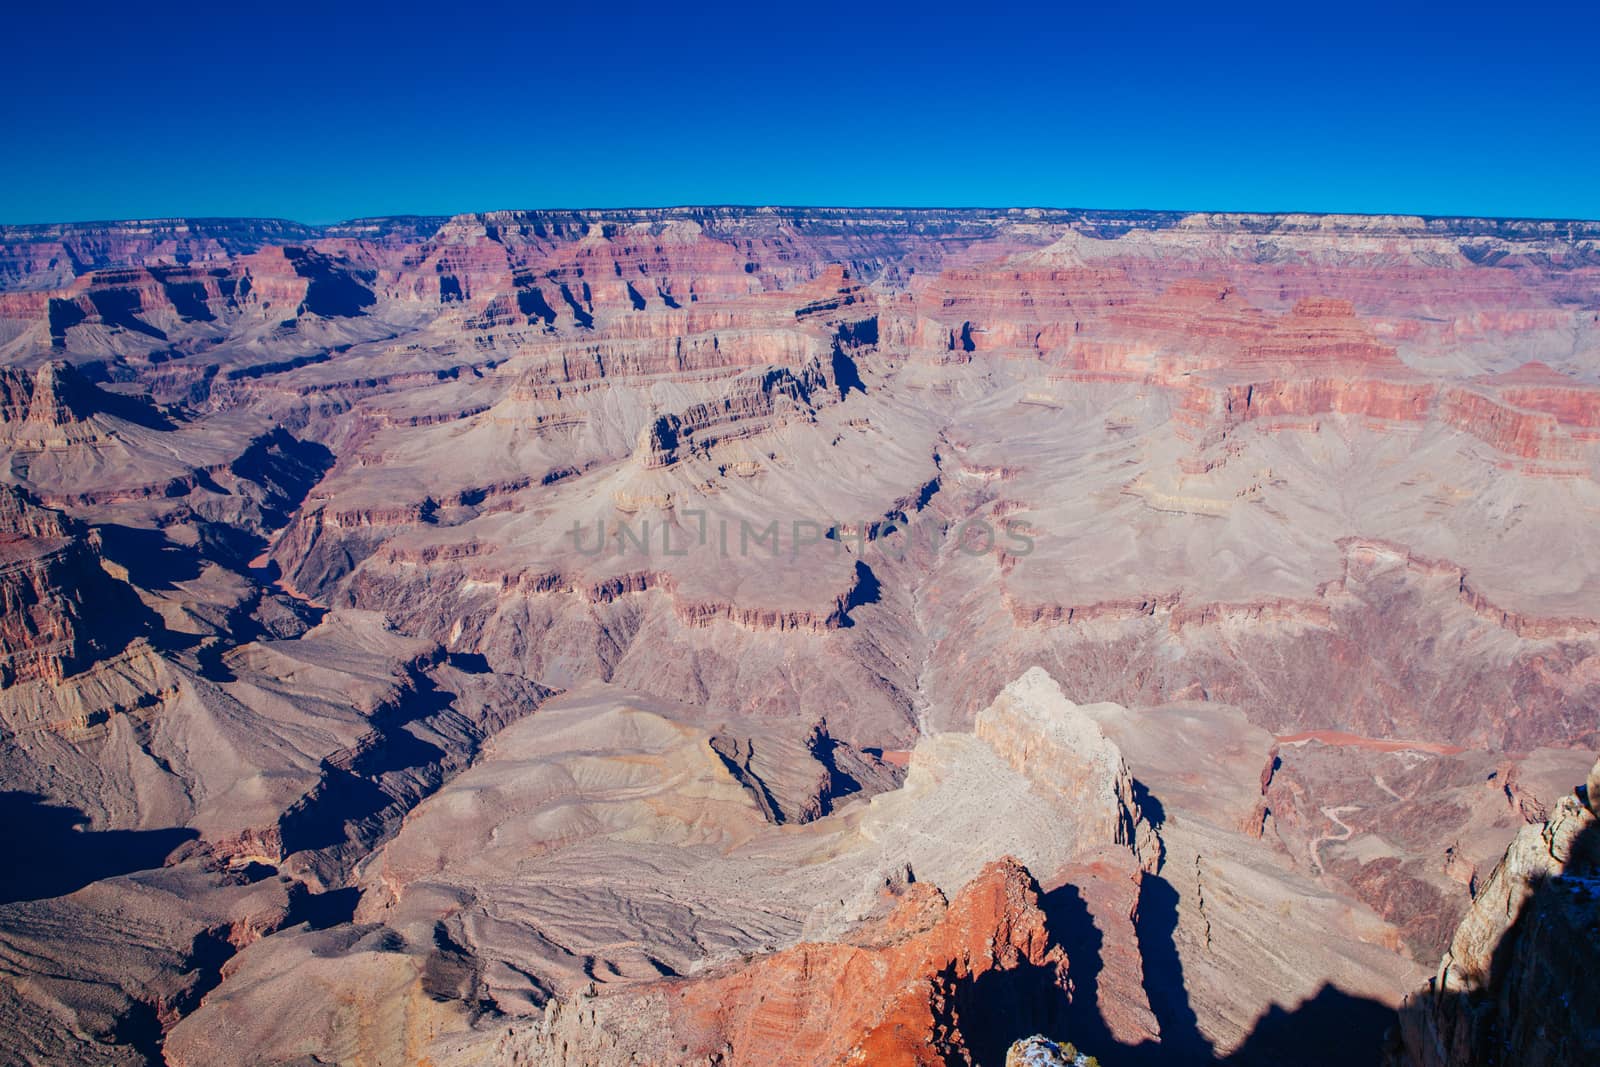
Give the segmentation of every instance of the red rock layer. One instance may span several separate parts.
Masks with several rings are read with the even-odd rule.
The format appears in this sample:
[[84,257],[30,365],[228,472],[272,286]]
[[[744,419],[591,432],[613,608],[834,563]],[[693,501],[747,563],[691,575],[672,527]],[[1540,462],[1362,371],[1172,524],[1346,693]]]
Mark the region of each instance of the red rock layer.
[[[681,593],[678,581],[670,572],[651,570],[631,571],[597,580],[580,582],[560,572],[524,572],[509,576],[487,566],[481,570],[466,569],[464,580],[493,586],[525,596],[575,595],[588,605],[606,605],[627,597],[655,592],[665,594],[678,621],[691,628],[702,628],[722,620],[754,632],[797,632],[821,634],[850,626],[849,612],[863,577],[857,572],[829,604],[820,595],[818,608],[779,608],[737,604],[724,601],[697,599]],[[368,570],[357,571],[347,588],[349,606],[385,611],[408,625],[420,622],[437,606],[437,595],[430,599],[426,590]],[[479,551],[467,545],[439,554],[446,559],[469,559]],[[406,559],[406,553],[388,553],[390,560]],[[641,527],[641,536],[649,529]]]
[[1092,622],[1164,617],[1173,633],[1190,626],[1206,626],[1228,621],[1272,621],[1326,627],[1334,624],[1332,598],[1347,591],[1353,575],[1364,576],[1388,562],[1400,566],[1406,574],[1422,578],[1446,578],[1457,586],[1457,601],[1483,620],[1525,639],[1540,640],[1600,635],[1600,618],[1584,616],[1544,617],[1516,611],[1497,604],[1473,585],[1465,568],[1450,561],[1416,555],[1402,545],[1377,539],[1348,537],[1337,542],[1343,553],[1340,574],[1318,586],[1316,599],[1269,598],[1247,602],[1186,602],[1181,590],[1074,604],[1027,602],[1008,588],[1002,594],[1003,602],[1018,625],[1051,627]]
[[[1437,419],[1523,461],[1528,473],[1579,473],[1585,444],[1600,439],[1600,392],[1540,366],[1480,381],[1476,392],[1446,387],[1403,364],[1391,341],[1422,337],[1414,308],[1396,306],[1394,294],[1354,285],[1367,275],[1385,276],[1379,267],[1323,271],[1317,277],[1322,287],[1283,285],[1270,294],[1251,282],[1256,270],[1244,262],[1218,260],[1213,267],[1228,280],[1181,276],[1198,264],[1128,257],[1079,267],[1019,267],[1013,262],[948,270],[914,287],[916,309],[900,332],[906,344],[935,357],[987,352],[1036,358],[1057,368],[1057,380],[1124,380],[1172,389],[1178,421],[1188,438],[1205,447],[1246,421],[1272,418],[1278,428],[1327,413],[1406,423]],[[1429,271],[1407,281],[1457,306],[1488,332],[1560,328],[1564,321],[1558,309],[1484,319],[1484,308],[1539,300],[1485,271]],[[1269,294],[1274,301],[1295,299],[1288,313],[1273,313],[1249,301]],[[1357,312],[1357,303],[1400,316],[1392,322]],[[1456,322],[1444,343],[1459,343],[1464,325]]]
[[[1051,942],[1036,885],[1027,870],[1011,859],[991,863],[948,904],[932,886],[913,884],[889,918],[864,931],[849,944],[804,944],[703,979],[688,981],[671,990],[675,1028],[694,1054],[729,1048],[728,1065],[829,1065],[853,1063],[906,1067],[966,1062],[995,1021],[994,1014],[1016,1016],[1018,1026],[1042,1025],[1066,984],[1066,958],[1061,948]],[[1008,985],[1016,1000],[978,995],[979,987]]]
[[93,410],[91,388],[68,364],[51,362],[43,365],[33,374],[13,368],[0,369],[0,424],[29,422],[43,426],[57,427],[83,421]]
[[96,593],[108,580],[99,567],[96,538],[60,513],[33,505],[19,489],[0,485],[0,687],[38,678],[58,682],[80,664],[93,645],[83,622]]

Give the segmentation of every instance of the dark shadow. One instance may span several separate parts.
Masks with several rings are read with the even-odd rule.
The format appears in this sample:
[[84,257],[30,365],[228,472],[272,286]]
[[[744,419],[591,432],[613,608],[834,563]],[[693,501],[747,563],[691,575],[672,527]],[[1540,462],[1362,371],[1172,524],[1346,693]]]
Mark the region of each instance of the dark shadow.
[[117,1019],[112,1034],[114,1044],[134,1050],[147,1064],[158,1065],[165,1063],[161,1048],[164,1030],[154,1004],[135,1000],[130,1002],[128,1012]]
[[[1109,1067],[1181,1067],[1188,1064],[1226,1064],[1232,1067],[1279,1067],[1286,1064],[1333,1067],[1406,1062],[1401,1035],[1419,1039],[1427,1050],[1448,1046],[1473,1063],[1600,1063],[1600,986],[1586,980],[1593,960],[1600,957],[1600,891],[1600,824],[1590,823],[1575,837],[1565,873],[1538,880],[1516,920],[1496,944],[1486,977],[1471,993],[1419,992],[1404,1009],[1404,1025],[1391,1007],[1327,984],[1295,1007],[1271,1006],[1235,1051],[1222,1058],[1199,1029],[1176,944],[1179,896],[1164,877],[1147,875],[1142,878],[1134,929],[1144,970],[1144,992],[1159,1024],[1160,1040],[1129,1046],[1116,1041],[1097,1008],[1105,940],[1078,888],[1067,884],[1039,897],[1053,940],[1067,952],[1071,992],[1065,1001],[1052,1000],[1025,969],[1003,979],[987,975],[956,996],[958,1006],[976,996],[1001,998],[998,1005],[973,1004],[976,1064],[1001,1066],[1007,1046],[982,1028],[993,1022],[1014,1038],[1037,1032],[1071,1043]],[[1166,818],[1161,802],[1136,780],[1134,790],[1139,807],[1154,824]],[[1442,1019],[1443,1034],[1428,1033],[1422,1022]],[[1559,989],[1555,997],[1532,990]]]
[[319,930],[352,922],[361,896],[361,889],[352,886],[318,893],[307,893],[293,900],[285,925],[309,924],[311,928]]
[[567,283],[561,283],[560,288],[560,294],[569,307],[577,323],[581,328],[588,329],[593,328],[593,316],[575,297]]
[[266,548],[266,540],[256,531],[222,522],[211,522],[196,518],[192,523],[197,536],[197,549],[204,558],[218,562],[229,569],[248,573],[251,569],[251,562]]
[[[127,647],[137,637],[146,637],[158,645],[165,633],[177,639],[174,644],[193,640],[193,635],[171,635],[160,615],[142,602],[132,587],[96,565],[84,575],[75,589],[81,601],[80,646],[67,664],[70,671],[81,670],[97,659],[112,655]],[[141,699],[140,706],[149,706],[157,701],[154,695],[146,692]]]
[[1057,985],[1055,970],[1025,963],[1011,970],[987,970],[975,979],[957,980],[952,973],[941,974],[935,982],[954,988],[948,1004],[954,1018],[935,1020],[957,1026],[974,1063],[982,1067],[1004,1067],[1010,1045],[1020,1036],[1041,1033],[1062,1032],[1071,1009],[1064,991]]
[[284,853],[328,847],[344,843],[347,837],[347,824],[371,819],[382,813],[392,802],[392,798],[374,781],[335,767],[324,767],[322,780],[316,789],[284,813],[279,821]]
[[264,522],[269,529],[277,529],[287,524],[313,488],[333,466],[334,456],[327,447],[317,442],[297,439],[280,426],[258,438],[230,465],[230,472],[236,477],[252,481],[267,491],[261,503]]
[[1165,823],[1165,813],[1164,808],[1160,801],[1152,794],[1144,783],[1135,778],[1132,782],[1132,791],[1136,807],[1153,828],[1158,829]]
[[1208,1063],[1215,1059],[1212,1046],[1199,1031],[1198,1020],[1190,1003],[1181,959],[1176,946],[1175,936],[1178,925],[1178,894],[1166,879],[1158,875],[1145,875],[1140,884],[1135,929],[1144,971],[1143,987],[1151,1009],[1159,1023],[1163,1061],[1174,1065]]
[[[1416,1044],[1428,1052],[1437,1043],[1463,1055],[1462,1062],[1489,1064],[1543,1063],[1600,1064],[1600,985],[1592,980],[1592,968],[1600,952],[1600,822],[1592,820],[1567,841],[1567,859],[1562,873],[1534,877],[1516,918],[1496,942],[1484,974],[1479,974],[1470,990],[1439,991],[1434,980],[1403,1007],[1400,1031],[1406,1045]],[[1578,798],[1587,802],[1584,788],[1578,788]],[[1542,847],[1551,848],[1553,839],[1548,836]]]
[[836,334],[839,344],[849,347],[874,346],[879,343],[879,329],[877,316],[853,322],[842,323],[838,326]]
[[358,279],[371,280],[375,275],[369,271],[355,271],[336,263],[323,254],[301,247],[286,247],[283,252],[298,276],[307,279],[307,290],[299,310],[325,317],[356,317],[377,301],[374,292]]
[[864,749],[862,755],[831,736],[824,720],[814,728],[807,742],[811,755],[823,768],[827,775],[827,783],[819,793],[822,814],[829,814],[842,798],[861,793],[865,787],[863,779],[869,776],[870,767],[864,770],[862,764],[862,756],[875,762],[881,760],[881,750],[875,755]]
[[554,467],[541,476],[540,485],[550,485],[565,479],[576,476],[581,473],[578,468],[570,466]]
[[150,397],[113,392],[89,385],[95,392],[94,403],[96,409],[106,414],[145,428],[164,431],[174,429],[176,424],[171,416],[156,405]]
[[776,826],[786,822],[788,817],[766,783],[753,769],[754,745],[752,740],[713,734],[709,739],[709,745],[729,773],[755,802],[766,820]]
[[167,335],[159,329],[139,319],[135,313],[141,309],[141,298],[137,290],[132,288],[109,288],[105,289],[90,289],[86,295],[101,320],[105,325],[144,335],[162,341],[168,341]]
[[[248,366],[229,369],[223,374],[223,380],[228,381],[252,380],[309,366],[329,362],[332,358],[328,352],[318,352],[283,360],[269,361]],[[294,320],[285,320],[282,324],[285,328],[296,329]]]
[[455,941],[444,922],[436,922],[434,931],[433,947],[425,957],[420,978],[422,991],[436,1002],[469,1002],[475,999],[474,994],[479,984],[479,963],[472,952]]
[[863,561],[857,560],[854,565],[854,579],[852,585],[840,602],[840,608],[837,616],[840,628],[849,628],[855,624],[849,613],[862,605],[878,603],[881,599],[882,587],[871,568]]
[[1222,1062],[1240,1067],[1274,1067],[1291,1063],[1308,1067],[1337,1067],[1381,1063],[1386,1035],[1395,1023],[1395,1012],[1381,1003],[1325,985],[1314,996],[1291,1010],[1275,1005],[1259,1019],[1246,1041]]
[[1040,905],[1045,915],[1052,937],[1066,952],[1070,964],[1071,994],[1065,1012],[1063,1033],[1084,1053],[1115,1062],[1118,1046],[1100,1013],[1098,1002],[1099,977],[1103,969],[1103,934],[1095,923],[1079,888],[1068,884],[1041,896]]
[[153,267],[151,273],[161,285],[165,295],[179,315],[189,321],[213,321],[214,317],[208,303],[208,298],[204,284],[198,281],[182,279],[180,271]]
[[438,689],[427,675],[417,679],[417,689],[392,711],[373,717],[374,738],[342,765],[324,759],[320,784],[292,807],[279,820],[284,853],[344,845],[351,840],[376,836],[419,798],[435,789],[445,778],[446,752],[408,730],[408,726],[436,715],[450,707],[454,695]]
[[0,792],[0,848],[6,860],[0,867],[0,904],[47,898],[68,894],[98,880],[161,866],[177,847],[198,837],[196,830],[177,827],[153,830],[83,831],[88,818],[77,809],[49,804],[39,794],[11,791]]
[[142,427],[163,431],[173,429],[176,424],[171,416],[146,395],[131,395],[107,390],[91,379],[84,369],[62,361],[54,363],[55,376],[54,387],[57,400],[78,418],[83,419],[97,413],[108,415]]
[[87,314],[76,301],[50,297],[47,307],[47,319],[52,348],[63,348],[65,344],[65,335],[68,330],[86,320]]
[[236,624],[238,631],[251,635],[250,639],[291,640],[300,636],[320,623],[327,614],[327,610],[280,593],[262,590],[253,608],[241,623]]
[[846,398],[852,389],[865,394],[866,390],[856,363],[843,349],[839,344],[835,343],[832,354],[832,370],[841,400]]
[[[162,634],[157,646],[166,651],[193,650],[197,670],[201,677],[216,684],[225,684],[237,681],[237,676],[227,664],[224,657],[229,648],[220,641],[200,642],[185,646],[171,639],[169,634]],[[241,633],[233,636],[241,642],[250,635]]]
[[153,590],[170,590],[176,583],[197,579],[202,572],[202,557],[191,549],[171,543],[162,530],[136,528],[110,523],[97,527],[101,537],[103,557],[127,569],[129,581],[142,588]]
[[[1158,1024],[1161,1039],[1129,1046],[1116,1040],[1099,1009],[1099,987],[1104,968],[1104,936],[1079,889],[1069,883],[1039,897],[1052,938],[1067,954],[1071,995],[1052,1007],[1052,1027],[1011,1030],[1012,1038],[1036,1032],[1070,1043],[1109,1067],[1176,1067],[1222,1063],[1263,1067],[1286,1064],[1370,1064],[1380,1062],[1378,1053],[1396,1016],[1391,1008],[1328,986],[1294,1009],[1272,1008],[1236,1052],[1221,1060],[1210,1041],[1200,1031],[1176,942],[1179,896],[1170,883],[1159,875],[1145,874],[1141,880],[1133,928],[1143,968],[1143,991]],[[1155,826],[1166,820],[1164,807],[1142,782],[1134,781],[1134,794],[1140,809]],[[1004,1065],[1005,1047],[983,1045],[976,1063]]]
[[492,669],[485,655],[481,653],[464,653],[452,652],[447,654],[447,663],[453,668],[468,674],[486,674],[491,673]]
[[556,312],[546,299],[542,291],[536,285],[517,289],[516,298],[520,313],[529,318],[530,322],[535,318],[540,319],[547,327],[555,325]]
[[251,885],[277,875],[276,867],[258,860],[251,860],[238,867],[222,865],[215,868],[218,872],[225,872],[229,884],[242,885]]

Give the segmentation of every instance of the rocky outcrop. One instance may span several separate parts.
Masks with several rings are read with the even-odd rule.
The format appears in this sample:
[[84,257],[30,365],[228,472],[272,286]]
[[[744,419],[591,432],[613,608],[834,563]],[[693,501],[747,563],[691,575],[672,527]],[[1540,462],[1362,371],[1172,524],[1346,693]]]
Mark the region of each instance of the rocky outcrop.
[[98,409],[94,395],[97,391],[69,364],[59,361],[45,362],[33,375],[9,367],[0,371],[0,424],[30,423],[40,427],[62,427],[82,422]]
[[1600,1058],[1600,994],[1591,978],[1595,960],[1600,957],[1600,934],[1594,920],[1600,901],[1600,827],[1593,793],[1559,799],[1548,822],[1523,828],[1475,897],[1428,989],[1413,994],[1401,1010],[1402,1049],[1396,1062],[1422,1067],[1462,1067],[1508,1063],[1544,1067],[1593,1062]]
[[[317,235],[319,228],[281,220],[261,219],[224,219],[196,220],[175,218],[113,222],[12,226],[0,227],[0,284],[9,289],[60,285],[82,271],[145,266],[153,264],[223,260],[276,242],[304,240]],[[428,225],[428,220],[415,220],[414,224]]]
[[1038,1035],[1016,1042],[1007,1050],[1005,1067],[1098,1067],[1098,1062],[1095,1058],[1083,1055],[1070,1043],[1063,1044]]
[[1043,669],[1035,666],[1009,685],[976,717],[975,734],[1040,789],[1055,793],[1080,821],[1085,836],[1094,842],[1128,847],[1139,857],[1145,870],[1155,873],[1161,862],[1160,840],[1138,807],[1131,775],[1118,747],[1104,735],[1099,726],[1064,695],[1058,683]]
[[1403,545],[1377,539],[1350,537],[1339,541],[1343,557],[1340,576],[1319,587],[1319,595],[1327,597],[1347,592],[1353,575],[1392,565],[1402,565],[1410,576],[1447,579],[1456,588],[1458,601],[1480,618],[1516,635],[1533,640],[1600,634],[1600,619],[1580,616],[1560,617],[1541,617],[1496,604],[1472,581],[1466,568],[1446,560],[1418,555]]
[[[1307,573],[1305,596],[1206,602],[1188,588],[1078,601],[1041,599],[1048,582],[1035,567],[1002,574],[1000,602],[1020,628],[1050,643],[1083,650],[1088,670],[1107,645],[1161,641],[1169,653],[1142,670],[1135,686],[1102,690],[1121,704],[1155,703],[1196,694],[1245,707],[1256,721],[1279,735],[1319,729],[1344,730],[1369,737],[1411,738],[1458,746],[1486,744],[1514,751],[1567,740],[1588,745],[1585,708],[1600,680],[1592,671],[1600,623],[1579,599],[1541,611],[1498,590],[1491,597],[1477,568],[1418,552],[1397,541],[1367,536],[1338,538],[1322,581]],[[1241,668],[1241,652],[1229,647],[1240,641],[1275,645],[1274,659],[1298,681],[1289,686]],[[1495,667],[1445,650],[1470,633],[1499,649]],[[1393,646],[1389,635],[1412,628],[1435,635],[1435,644]],[[1499,708],[1540,706],[1535,714],[1501,715]],[[1353,662],[1365,663],[1386,679],[1381,685],[1367,669],[1350,670]],[[1127,581],[1137,590],[1146,581],[1139,575]],[[1081,583],[1071,583],[1062,592],[1079,593]]]
[[600,1067],[635,1062],[638,1056],[685,1064],[829,1065],[854,1062],[906,1066],[964,1063],[1005,1048],[1017,1033],[1053,1023],[1066,986],[1069,961],[1051,939],[1035,882],[1026,869],[1008,858],[989,865],[948,903],[936,888],[916,882],[904,888],[893,913],[844,942],[805,944],[696,978],[601,997],[550,1005],[540,1026],[503,1037],[490,1063]]
[[861,799],[898,787],[905,770],[884,761],[879,755],[862,752],[830,735],[826,722],[819,722],[799,741],[780,734],[759,738],[722,733],[712,735],[707,742],[733,777],[741,784],[767,820],[775,824],[812,822],[833,812],[847,797]]
[[829,382],[818,364],[811,364],[796,374],[783,369],[742,376],[731,382],[724,396],[715,401],[694,405],[680,414],[661,415],[640,431],[635,453],[636,461],[646,470],[668,468],[688,452],[708,454],[715,445],[760,433],[767,427],[764,420],[787,407],[798,417],[805,418],[812,410],[812,396]]
[[0,687],[32,680],[60,681],[95,658],[121,648],[137,625],[138,609],[130,592],[102,569],[99,535],[57,511],[41,507],[22,490],[0,484]]
[[1563,432],[1556,416],[1547,412],[1523,411],[1478,393],[1462,389],[1451,389],[1443,395],[1441,416],[1446,423],[1464,430],[1500,451],[1523,459],[1567,463],[1582,462],[1583,446]]

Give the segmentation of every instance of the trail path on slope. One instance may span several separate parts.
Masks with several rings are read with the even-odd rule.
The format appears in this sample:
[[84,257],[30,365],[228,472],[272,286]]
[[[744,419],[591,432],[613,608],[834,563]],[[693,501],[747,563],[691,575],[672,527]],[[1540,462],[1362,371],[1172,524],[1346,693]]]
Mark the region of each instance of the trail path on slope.
[[1318,875],[1322,875],[1324,868],[1320,851],[1323,844],[1329,842],[1341,842],[1349,840],[1356,831],[1339,817],[1343,814],[1362,810],[1360,805],[1344,805],[1335,807],[1321,807],[1320,812],[1340,829],[1341,833],[1327,833],[1318,838],[1312,843],[1311,852],[1314,866]]

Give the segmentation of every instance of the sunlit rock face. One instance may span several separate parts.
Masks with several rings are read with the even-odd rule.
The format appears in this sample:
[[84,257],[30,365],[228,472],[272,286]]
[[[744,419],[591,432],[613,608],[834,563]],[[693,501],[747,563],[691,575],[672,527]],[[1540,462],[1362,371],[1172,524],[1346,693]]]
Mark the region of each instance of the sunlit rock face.
[[1581,794],[1561,797],[1546,822],[1522,827],[1457,926],[1437,973],[1401,1009],[1402,1061],[1441,1067],[1492,1061],[1551,1065],[1592,1061],[1600,1052],[1600,1031],[1594,1022],[1600,1009],[1591,973],[1600,942],[1593,917],[1600,902],[1600,824],[1595,817],[1595,786],[1600,769],[1598,762]]
[[[0,776],[8,826],[37,853],[0,891],[0,1048],[21,1062],[837,1063],[998,1063],[1035,1033],[1099,1058],[1319,1062],[1330,1034],[1372,1059],[1411,993],[1387,1054],[1464,1064],[1486,1040],[1552,1064],[1586,1046],[1547,1011],[1580,940],[1512,858],[1588,816],[1570,797],[1600,745],[1600,227],[1587,223],[1357,216],[687,208],[606,212],[504,212],[338,224],[165,220],[0,229]],[[1512,986],[1470,986],[1495,954],[1514,963]],[[1414,994],[1430,972],[1462,1001]]]

